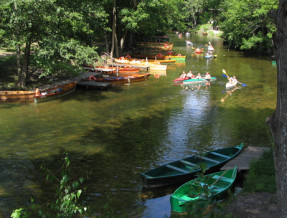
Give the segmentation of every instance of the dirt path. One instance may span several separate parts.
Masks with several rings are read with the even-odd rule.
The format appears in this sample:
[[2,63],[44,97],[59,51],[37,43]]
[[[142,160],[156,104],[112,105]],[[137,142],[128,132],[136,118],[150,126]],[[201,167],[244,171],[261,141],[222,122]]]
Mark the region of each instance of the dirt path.
[[238,196],[226,209],[227,214],[231,214],[234,216],[232,217],[241,218],[274,218],[278,217],[276,202],[276,198],[275,194],[263,192],[264,193],[256,193],[244,195],[243,194]]

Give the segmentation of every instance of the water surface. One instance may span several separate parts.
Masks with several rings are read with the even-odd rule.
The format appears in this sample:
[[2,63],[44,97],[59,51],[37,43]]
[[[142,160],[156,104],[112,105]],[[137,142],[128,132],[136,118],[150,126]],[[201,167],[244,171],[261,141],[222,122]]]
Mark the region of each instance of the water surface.
[[[67,153],[72,162],[70,169],[74,179],[84,177],[86,190],[82,204],[88,206],[91,216],[138,217],[170,217],[169,196],[174,187],[159,191],[143,191],[140,181],[139,173],[168,162],[182,158],[195,153],[239,144],[243,141],[246,146],[256,146],[271,147],[271,133],[265,123],[266,117],[271,115],[275,109],[276,99],[276,68],[267,58],[247,56],[240,52],[230,51],[224,47],[220,39],[198,36],[190,37],[196,46],[205,48],[209,41],[214,45],[217,58],[209,59],[192,55],[193,49],[185,46],[185,41],[171,34],[171,40],[175,43],[174,50],[187,56],[186,63],[169,64],[166,73],[156,72],[146,81],[118,87],[105,91],[78,89],[70,95],[57,100],[36,104],[32,103],[26,104],[8,103],[0,104],[0,169],[0,217],[8,217],[14,209],[28,206],[31,197],[42,202],[52,197],[51,189],[45,184],[40,168],[42,164],[59,174],[65,153]],[[218,79],[209,86],[189,86],[173,85],[173,81],[184,70],[203,74],[207,71]],[[227,93],[225,89],[226,78],[222,76],[222,68],[231,76],[236,75],[239,81],[247,85]]]

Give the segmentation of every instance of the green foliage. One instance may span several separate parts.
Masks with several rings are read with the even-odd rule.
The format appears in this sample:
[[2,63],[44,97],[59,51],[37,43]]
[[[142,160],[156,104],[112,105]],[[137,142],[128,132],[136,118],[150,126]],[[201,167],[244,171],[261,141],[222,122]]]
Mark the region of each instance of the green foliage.
[[268,150],[270,151],[265,152],[261,158],[251,163],[247,178],[244,183],[244,186],[243,191],[246,192],[252,192],[250,193],[257,192],[271,192],[271,193],[275,192],[276,188],[275,181],[275,174],[272,149]]
[[[84,63],[92,63],[98,58],[97,49],[94,45],[97,38],[103,39],[106,36],[102,33],[109,29],[105,26],[108,22],[107,18],[108,14],[104,10],[102,3],[89,0],[69,2],[71,1],[41,0],[10,0],[0,4],[1,9],[0,32],[2,43],[10,47],[20,48],[22,53],[24,53],[26,58],[30,56],[30,49],[33,49],[33,54],[36,66],[43,72],[40,76],[45,76],[51,74],[64,72],[71,71],[71,67],[67,67],[69,64],[78,68]],[[26,65],[30,65],[29,59],[23,59],[19,62],[20,64],[19,69]]]
[[[43,206],[39,208],[34,204],[30,210],[29,214],[22,208],[14,210],[11,216],[13,218],[26,218],[35,216],[36,213],[41,217],[53,217],[66,218],[71,217],[78,214],[84,214],[88,208],[80,206],[78,202],[83,191],[79,187],[83,184],[84,180],[82,177],[72,182],[69,175],[69,169],[70,161],[67,154],[64,159],[64,163],[62,167],[62,176],[60,179],[54,175],[52,171],[42,166],[42,168],[47,174],[45,179],[51,181],[57,184],[57,188],[56,192],[55,201],[51,203],[47,203],[48,209]],[[31,201],[34,203],[34,200]]]
[[24,209],[22,208],[14,210],[12,214],[11,215],[12,218],[28,218],[28,216]]
[[166,1],[162,0],[152,0],[148,1],[139,1],[136,5],[131,3],[131,4],[125,6],[120,10],[119,15],[121,22],[125,29],[134,32],[138,32],[142,34],[149,35],[153,35],[159,30],[163,30],[163,31],[167,30],[166,13]]
[[224,10],[219,16],[220,20],[220,29],[224,32],[222,36],[228,43],[230,47],[245,50],[266,51],[271,47],[272,42],[271,38],[273,33],[275,30],[275,26],[272,21],[268,16],[268,12],[277,8],[278,6],[278,1],[274,0],[267,0],[269,1],[261,0],[225,0],[221,5]]

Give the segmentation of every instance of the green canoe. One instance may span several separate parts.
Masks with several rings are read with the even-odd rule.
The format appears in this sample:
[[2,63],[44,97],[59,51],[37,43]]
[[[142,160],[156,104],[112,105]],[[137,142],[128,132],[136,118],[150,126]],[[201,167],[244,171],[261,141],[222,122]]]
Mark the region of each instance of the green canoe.
[[188,207],[191,203],[196,201],[201,200],[213,199],[218,200],[223,198],[227,191],[227,190],[231,188],[236,178],[237,172],[237,167],[235,167],[226,171],[222,171],[206,175],[202,177],[199,177],[186,183],[181,186],[171,195],[170,199],[171,207],[172,211],[179,212],[179,213],[186,212]]
[[206,167],[206,173],[211,173],[217,171],[225,164],[233,158],[237,156],[243,148],[243,143],[236,146],[218,149],[200,154],[194,155],[175,161],[168,163],[140,174],[142,182],[144,188],[153,188],[171,185],[176,184],[181,184],[197,177],[197,174],[201,172],[200,164],[204,164]]

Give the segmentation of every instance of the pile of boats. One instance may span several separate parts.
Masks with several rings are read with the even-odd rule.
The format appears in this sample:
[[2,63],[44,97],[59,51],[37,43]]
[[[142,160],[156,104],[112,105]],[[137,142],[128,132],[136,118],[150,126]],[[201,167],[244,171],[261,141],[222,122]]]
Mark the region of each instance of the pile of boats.
[[237,173],[237,169],[236,165],[232,168],[224,171],[219,171],[224,165],[238,155],[242,150],[244,146],[242,142],[240,145],[209,151],[201,154],[197,154],[175,161],[163,165],[140,174],[141,180],[144,188],[157,188],[176,184],[180,185],[170,197],[171,209],[176,212],[182,213],[187,211],[191,203],[195,203],[200,200],[208,200],[212,199],[217,200],[223,199],[226,194],[234,185]]

